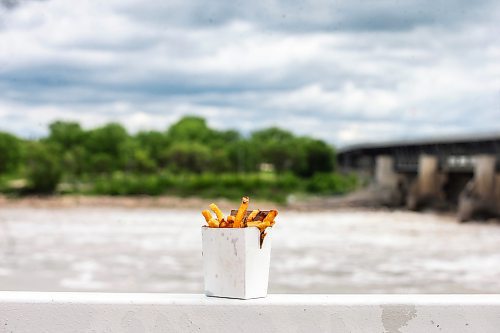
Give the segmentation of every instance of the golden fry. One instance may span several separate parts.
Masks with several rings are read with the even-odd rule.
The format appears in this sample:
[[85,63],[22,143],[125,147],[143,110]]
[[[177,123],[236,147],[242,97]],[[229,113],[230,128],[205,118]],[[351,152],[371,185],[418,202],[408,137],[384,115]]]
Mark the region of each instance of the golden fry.
[[248,222],[252,222],[257,215],[260,211],[260,210],[256,209],[258,210],[253,210],[246,219],[247,224]]
[[202,214],[204,217],[207,223],[212,219],[212,216],[209,210],[204,210],[203,209]]
[[270,224],[273,223],[274,220],[278,213],[277,210],[270,210],[270,211],[264,219],[263,222],[266,222]]
[[247,227],[258,227],[258,225],[262,222],[257,221],[253,222],[254,221],[250,222],[247,222]]
[[240,228],[241,222],[242,222],[248,208],[249,200],[250,199],[246,196],[242,198],[242,202],[240,206],[236,215],[235,220],[233,226],[235,228]]
[[207,222],[210,228],[218,228],[219,226],[219,221],[217,219],[213,218],[208,221]]
[[220,221],[219,228],[227,228],[229,226],[227,221],[223,220],[221,223]]
[[277,215],[279,213],[275,210],[271,210],[261,223],[260,221],[260,223],[257,226],[261,231],[262,232],[268,227],[272,226],[274,223],[274,219]]
[[270,223],[268,222],[263,222],[265,221],[261,222],[256,226],[260,229],[261,233],[262,232],[268,227],[270,226]]
[[234,221],[235,217],[231,215],[230,214],[227,218],[227,220],[228,226],[232,228],[234,225]]
[[209,205],[209,208],[216,214],[218,222],[221,223],[224,219],[225,221],[225,217],[224,215],[217,205],[214,203],[213,203]]

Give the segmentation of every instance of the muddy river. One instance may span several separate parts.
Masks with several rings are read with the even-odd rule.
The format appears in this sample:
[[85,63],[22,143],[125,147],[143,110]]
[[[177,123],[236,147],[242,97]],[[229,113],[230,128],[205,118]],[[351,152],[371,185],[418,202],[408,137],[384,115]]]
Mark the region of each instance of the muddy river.
[[[452,216],[384,210],[372,211],[351,209],[316,213],[282,212],[273,231],[273,246],[270,279],[270,292],[278,293],[500,293],[500,225],[491,223],[458,224]],[[151,292],[202,293],[201,242],[200,227],[203,219],[198,211],[189,209],[125,208],[110,207],[42,208],[10,207],[0,209],[0,290]]]

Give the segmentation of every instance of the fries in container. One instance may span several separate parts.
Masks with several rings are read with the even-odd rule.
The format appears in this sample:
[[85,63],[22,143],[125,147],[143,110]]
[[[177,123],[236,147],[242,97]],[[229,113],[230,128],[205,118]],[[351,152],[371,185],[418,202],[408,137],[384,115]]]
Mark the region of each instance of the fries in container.
[[207,223],[210,228],[236,228],[257,227],[261,233],[261,244],[266,236],[265,229],[271,227],[275,224],[275,219],[278,214],[278,210],[262,211],[256,209],[248,212],[248,208],[250,199],[245,195],[242,199],[241,204],[237,211],[233,210],[227,218],[215,203],[210,204],[209,207],[217,216],[217,223],[213,221],[209,210],[202,211],[202,215],[204,216]]
[[202,248],[205,286],[205,295],[210,296],[246,299],[263,297],[267,295],[269,273],[272,227],[278,214],[277,210],[262,211],[258,209],[249,210],[250,199],[244,196],[238,210],[233,210],[226,216],[214,202],[208,206],[217,216],[213,218],[209,210],[201,211],[206,223],[202,230]]

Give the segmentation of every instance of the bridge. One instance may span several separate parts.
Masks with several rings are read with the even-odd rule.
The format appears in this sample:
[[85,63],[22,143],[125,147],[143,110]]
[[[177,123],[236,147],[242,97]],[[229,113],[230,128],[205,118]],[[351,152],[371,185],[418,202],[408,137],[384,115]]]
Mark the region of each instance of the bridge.
[[385,195],[385,203],[389,205],[404,205],[413,210],[428,206],[456,205],[458,209],[458,219],[465,221],[479,214],[486,215],[500,215],[500,133],[470,137],[432,138],[421,140],[360,144],[342,149],[338,155],[338,163],[342,171],[357,173],[364,177],[374,180],[372,189]]

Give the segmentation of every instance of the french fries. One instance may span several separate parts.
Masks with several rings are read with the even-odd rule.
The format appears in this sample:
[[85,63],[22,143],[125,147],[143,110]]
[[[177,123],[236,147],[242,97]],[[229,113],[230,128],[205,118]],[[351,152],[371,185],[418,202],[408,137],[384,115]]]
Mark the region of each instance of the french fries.
[[261,210],[255,209],[257,210],[254,210],[250,213],[246,219],[247,224],[248,222],[252,222],[260,211]]
[[224,215],[217,205],[214,203],[213,203],[209,205],[209,208],[216,214],[218,222],[220,223],[225,220],[225,216]]
[[218,220],[214,218],[211,219],[207,222],[210,228],[218,228],[220,225]]
[[202,215],[203,215],[209,227],[214,228],[215,228],[219,227],[219,223],[217,219],[213,218],[209,210],[204,210],[203,212],[202,210]]
[[229,215],[228,217],[227,215],[227,220],[228,226],[232,228],[233,226],[234,228],[234,223],[235,217],[231,215]]
[[242,197],[242,201],[235,218],[233,226],[235,228],[239,228],[243,220],[247,210],[249,203],[249,197],[245,197]]
[[274,224],[274,220],[278,213],[277,210],[271,210],[264,219],[263,222],[265,224],[269,226],[272,226]]
[[215,203],[210,204],[209,208],[216,214],[216,218],[213,218],[209,210],[203,210],[202,213],[206,222],[210,228],[234,228],[257,227],[260,231],[260,239],[261,245],[267,233],[265,232],[266,228],[271,227],[275,224],[275,219],[278,214],[278,210],[262,211],[256,209],[248,212],[249,200],[245,195],[242,199],[241,204],[237,211],[234,210],[226,217]]
[[271,210],[266,216],[262,222],[260,222],[256,225],[255,226],[259,228],[259,231],[260,229],[262,234],[266,228],[271,226],[274,224],[274,220],[278,213],[277,210]]
[[203,209],[202,214],[204,217],[207,223],[212,219],[212,218],[211,214],[209,210],[204,210]]

